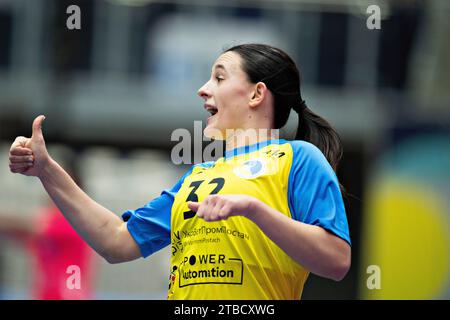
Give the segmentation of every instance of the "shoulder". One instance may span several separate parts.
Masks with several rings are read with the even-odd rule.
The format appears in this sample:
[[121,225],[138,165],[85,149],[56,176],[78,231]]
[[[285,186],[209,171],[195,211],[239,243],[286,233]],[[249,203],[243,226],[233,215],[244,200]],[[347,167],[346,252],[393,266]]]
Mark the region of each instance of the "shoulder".
[[306,164],[329,165],[329,164],[321,150],[313,144],[309,142],[301,140],[293,140],[289,141],[285,141],[291,145],[293,152],[293,162],[297,164]]
[[313,144],[306,141],[295,140],[293,141],[289,141],[293,150],[291,171],[290,172],[291,176],[297,176],[308,177],[308,179],[319,180],[326,178],[326,180],[336,180],[337,178],[336,174],[325,156],[319,148]]
[[191,167],[191,169],[198,168],[210,168],[214,166],[215,165],[215,161],[208,161],[206,162],[195,164]]
[[199,163],[191,165],[187,171],[185,172],[184,177],[189,175],[194,172],[201,169],[214,167],[215,163],[214,161],[209,161],[207,162]]
[[185,179],[191,175],[195,174],[205,169],[214,167],[215,163],[214,161],[209,161],[207,162],[206,162],[194,164],[186,171],[180,179],[178,183],[179,184],[181,185]]
[[193,164],[187,172],[186,175],[187,175],[201,171],[205,169],[212,168],[215,166],[215,162],[213,161],[209,161],[207,162]]

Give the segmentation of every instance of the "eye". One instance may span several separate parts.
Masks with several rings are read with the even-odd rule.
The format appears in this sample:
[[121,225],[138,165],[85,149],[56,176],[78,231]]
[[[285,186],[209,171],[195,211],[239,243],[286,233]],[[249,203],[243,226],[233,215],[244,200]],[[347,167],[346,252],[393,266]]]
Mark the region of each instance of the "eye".
[[219,83],[225,79],[221,78],[223,77],[217,76],[215,77],[218,83]]

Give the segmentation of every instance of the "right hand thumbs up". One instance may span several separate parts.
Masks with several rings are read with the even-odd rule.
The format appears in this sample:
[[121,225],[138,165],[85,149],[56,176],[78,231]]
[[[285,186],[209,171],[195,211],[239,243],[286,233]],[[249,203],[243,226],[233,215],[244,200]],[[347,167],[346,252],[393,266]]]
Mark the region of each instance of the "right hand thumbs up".
[[45,116],[41,115],[37,117],[36,117],[32,125],[32,135],[31,140],[33,140],[33,139],[37,142],[44,141],[44,139],[42,131],[42,124],[45,119]]
[[36,117],[32,125],[32,134],[31,138],[22,137],[22,136],[17,137],[11,146],[9,154],[9,163],[10,171],[14,173],[20,173],[29,176],[39,176],[42,171],[49,162],[50,158],[47,151],[42,131],[42,124],[46,116],[41,115]]

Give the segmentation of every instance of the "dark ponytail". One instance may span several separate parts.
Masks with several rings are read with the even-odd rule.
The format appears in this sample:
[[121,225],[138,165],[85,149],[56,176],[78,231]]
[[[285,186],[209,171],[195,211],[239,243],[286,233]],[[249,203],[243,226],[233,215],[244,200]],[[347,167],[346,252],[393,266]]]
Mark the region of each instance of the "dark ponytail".
[[301,108],[292,108],[298,113],[299,123],[295,138],[297,140],[302,140],[310,142],[319,148],[325,156],[335,172],[342,157],[343,151],[340,138],[336,130],[331,126],[329,122],[315,113],[307,107],[305,101],[300,101]]
[[[300,87],[300,75],[297,67],[295,63],[286,53],[279,49],[268,45],[260,44],[243,44],[232,47],[224,52],[232,51],[238,53],[242,59],[242,68],[247,75],[252,83],[263,82],[272,93],[274,97],[274,128],[280,128],[284,126],[288,120],[291,109],[293,109],[298,113],[299,119],[299,125],[296,135],[296,140],[304,140],[313,144],[321,150],[335,172],[342,156],[342,150],[341,141],[337,132],[327,121],[310,110],[306,105],[305,101],[301,98]],[[342,185],[340,190],[344,191]]]

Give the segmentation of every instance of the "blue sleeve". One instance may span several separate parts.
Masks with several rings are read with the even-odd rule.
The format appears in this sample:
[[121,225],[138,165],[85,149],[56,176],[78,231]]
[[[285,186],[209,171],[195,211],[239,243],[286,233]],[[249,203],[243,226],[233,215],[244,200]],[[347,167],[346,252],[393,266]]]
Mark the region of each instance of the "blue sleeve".
[[170,244],[171,238],[170,229],[171,231],[171,211],[175,195],[179,190],[185,178],[192,172],[192,167],[172,188],[163,190],[160,196],[154,199],[141,208],[134,210],[129,210],[123,213],[122,218],[127,223],[127,227],[130,233],[140,248],[141,253],[144,258],[161,249]]
[[305,141],[291,141],[290,143],[293,149],[293,158],[289,178],[288,193],[289,205],[294,219],[301,222],[322,227],[351,244],[348,225],[345,208],[337,177],[335,173],[323,154],[317,147],[310,143]]

